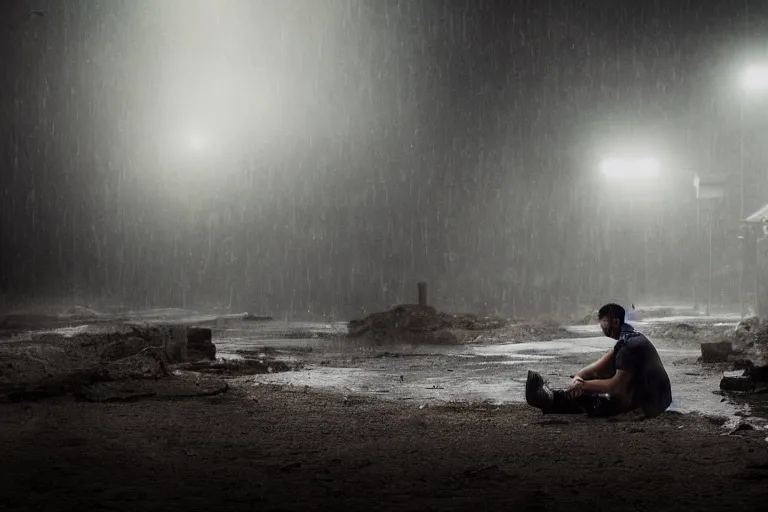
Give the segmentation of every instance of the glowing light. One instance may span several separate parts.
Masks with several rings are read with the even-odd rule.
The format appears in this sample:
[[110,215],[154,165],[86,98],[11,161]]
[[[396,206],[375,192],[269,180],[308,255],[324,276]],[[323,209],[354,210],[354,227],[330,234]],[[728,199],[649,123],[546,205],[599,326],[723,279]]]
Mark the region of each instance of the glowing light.
[[189,132],[184,136],[183,144],[186,150],[195,153],[201,153],[207,151],[210,147],[210,140],[201,133],[199,132]]
[[753,65],[746,68],[742,76],[742,87],[749,91],[763,91],[768,89],[768,65]]
[[609,157],[602,162],[600,167],[601,171],[606,178],[613,180],[622,180],[649,179],[657,177],[661,172],[661,166],[657,159],[652,157],[632,158]]

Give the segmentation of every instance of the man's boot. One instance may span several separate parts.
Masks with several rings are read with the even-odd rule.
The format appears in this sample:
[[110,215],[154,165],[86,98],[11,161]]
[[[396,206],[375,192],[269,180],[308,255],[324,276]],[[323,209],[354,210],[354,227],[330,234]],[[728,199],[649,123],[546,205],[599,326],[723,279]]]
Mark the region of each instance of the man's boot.
[[581,414],[586,412],[572,397],[567,394],[565,390],[552,390],[544,381],[543,377],[537,372],[529,370],[526,383],[526,390],[525,394],[527,403],[532,406],[541,410],[545,414]]

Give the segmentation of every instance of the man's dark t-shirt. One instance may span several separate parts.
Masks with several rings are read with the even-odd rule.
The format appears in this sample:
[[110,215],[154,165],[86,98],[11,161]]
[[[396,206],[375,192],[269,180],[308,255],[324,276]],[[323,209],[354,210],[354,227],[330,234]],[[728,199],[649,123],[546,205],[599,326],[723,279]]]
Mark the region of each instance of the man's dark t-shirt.
[[624,370],[631,374],[632,402],[633,408],[641,408],[648,417],[654,417],[664,412],[671,405],[671,386],[668,375],[654,346],[645,335],[634,330],[630,324],[623,324],[619,339],[614,348],[614,361],[616,370]]

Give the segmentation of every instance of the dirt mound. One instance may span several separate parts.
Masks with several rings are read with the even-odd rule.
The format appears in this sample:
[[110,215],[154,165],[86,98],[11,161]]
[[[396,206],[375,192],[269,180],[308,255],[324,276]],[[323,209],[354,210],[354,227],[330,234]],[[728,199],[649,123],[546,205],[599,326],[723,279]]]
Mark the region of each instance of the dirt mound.
[[450,314],[437,312],[433,307],[406,304],[397,306],[389,310],[372,314],[362,319],[350,321],[348,325],[348,336],[352,338],[366,338],[376,342],[395,342],[419,344],[454,344],[464,342],[477,337],[480,331],[499,328],[505,325],[505,320],[487,317],[483,318],[470,314]]
[[662,339],[670,341],[691,342],[705,343],[721,341],[731,328],[727,326],[707,324],[702,324],[681,322],[679,323],[668,323],[650,324],[643,326],[642,330],[645,334],[654,339]]
[[492,331],[491,336],[500,341],[505,342],[514,342],[549,341],[555,339],[559,339],[573,337],[573,334],[570,333],[557,322],[550,320],[539,320],[541,321],[523,322],[517,322],[509,323],[500,329]]
[[439,312],[430,306],[406,305],[399,305],[390,310],[369,315],[365,318],[348,322],[348,336],[353,339],[362,338],[377,342],[397,342],[419,344],[455,344],[489,340],[515,342],[546,340],[568,336],[567,331],[554,321],[522,322],[515,322],[495,317],[482,317],[469,313],[452,314]]
[[728,341],[732,342],[736,348],[750,352],[755,356],[760,357],[765,357],[768,353],[768,321],[760,319],[756,317],[742,319],[728,335]]

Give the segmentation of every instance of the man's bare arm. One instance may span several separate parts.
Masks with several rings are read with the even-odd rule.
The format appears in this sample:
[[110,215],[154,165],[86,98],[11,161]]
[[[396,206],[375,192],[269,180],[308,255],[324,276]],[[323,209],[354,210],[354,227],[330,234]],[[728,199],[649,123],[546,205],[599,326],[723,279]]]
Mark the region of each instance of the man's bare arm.
[[577,372],[574,376],[586,380],[595,379],[605,374],[606,370],[611,366],[613,359],[614,352],[612,348],[598,360]]
[[628,394],[629,386],[632,376],[630,373],[623,370],[618,370],[613,377],[606,379],[584,381],[581,386],[584,391],[599,393],[606,393],[620,397]]

